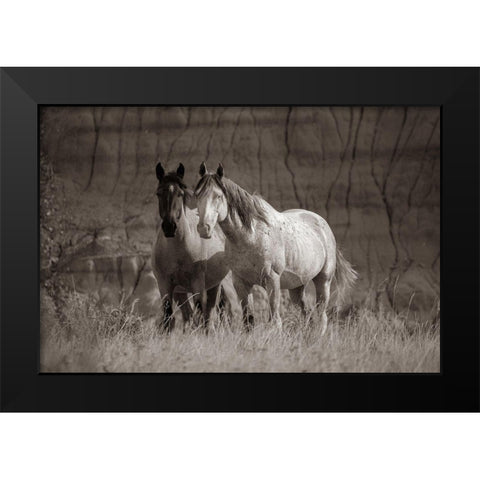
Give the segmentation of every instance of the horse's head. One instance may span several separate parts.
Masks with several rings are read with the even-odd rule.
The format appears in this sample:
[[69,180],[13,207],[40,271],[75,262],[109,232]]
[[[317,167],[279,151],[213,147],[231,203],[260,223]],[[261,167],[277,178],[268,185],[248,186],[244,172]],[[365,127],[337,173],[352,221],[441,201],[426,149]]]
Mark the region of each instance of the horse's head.
[[195,192],[199,216],[199,222],[197,226],[197,230],[202,238],[210,238],[214,230],[216,223],[226,219],[228,212],[228,203],[225,193],[225,189],[222,183],[223,173],[223,167],[220,163],[215,173],[207,173],[205,163],[202,163],[199,172],[201,177],[196,187]]
[[181,162],[176,171],[166,174],[160,162],[156,167],[156,174],[158,181],[157,193],[159,209],[159,213],[162,220],[162,229],[166,237],[174,237],[177,229],[177,223],[180,219],[183,212],[185,197],[188,193],[186,185],[182,182],[185,170]]

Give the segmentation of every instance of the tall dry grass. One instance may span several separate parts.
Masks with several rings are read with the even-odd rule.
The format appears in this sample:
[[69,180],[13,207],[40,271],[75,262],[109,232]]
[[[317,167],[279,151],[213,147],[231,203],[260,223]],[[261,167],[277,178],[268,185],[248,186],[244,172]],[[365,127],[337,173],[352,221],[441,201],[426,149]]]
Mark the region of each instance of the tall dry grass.
[[239,320],[215,318],[208,335],[201,329],[188,327],[184,333],[181,323],[169,336],[160,332],[154,318],[143,318],[135,312],[135,306],[96,306],[91,297],[70,292],[63,302],[62,315],[58,315],[49,297],[42,295],[41,368],[42,372],[440,372],[440,338],[439,323],[432,320],[416,318],[412,312],[398,314],[381,308],[374,312],[365,307],[356,310],[343,317],[332,314],[326,334],[322,338],[316,318],[304,319],[293,305],[286,305],[283,310],[284,329],[281,333],[273,324],[260,319],[252,332],[245,332]]

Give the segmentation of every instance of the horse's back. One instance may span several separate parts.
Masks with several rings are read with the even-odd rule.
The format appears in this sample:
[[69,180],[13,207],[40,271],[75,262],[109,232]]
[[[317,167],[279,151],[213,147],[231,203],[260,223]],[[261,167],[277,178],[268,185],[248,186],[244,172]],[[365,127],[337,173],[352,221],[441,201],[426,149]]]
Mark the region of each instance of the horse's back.
[[290,272],[303,279],[312,279],[321,272],[332,276],[335,269],[335,260],[336,244],[334,235],[326,220],[316,213],[301,209],[292,209],[280,213],[280,228],[283,234],[285,250],[285,285],[291,282],[287,281]]
[[281,212],[280,215],[286,219],[287,227],[291,232],[300,236],[311,237],[309,236],[319,237],[330,243],[331,242],[335,243],[335,239],[332,231],[326,220],[317,213],[302,209],[291,209]]
[[308,210],[302,209],[289,209],[281,212],[281,214],[291,218],[305,222],[313,228],[320,226],[322,228],[329,228],[328,224],[325,219],[318,214],[314,212]]

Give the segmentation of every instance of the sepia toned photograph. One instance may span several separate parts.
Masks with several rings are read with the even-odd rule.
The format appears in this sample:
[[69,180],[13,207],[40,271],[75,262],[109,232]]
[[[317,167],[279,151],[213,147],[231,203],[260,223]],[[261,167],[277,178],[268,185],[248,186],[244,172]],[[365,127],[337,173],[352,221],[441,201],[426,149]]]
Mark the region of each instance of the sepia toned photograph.
[[440,373],[440,107],[372,106],[43,106],[39,108],[40,300],[40,372],[124,373],[129,372],[209,372]]

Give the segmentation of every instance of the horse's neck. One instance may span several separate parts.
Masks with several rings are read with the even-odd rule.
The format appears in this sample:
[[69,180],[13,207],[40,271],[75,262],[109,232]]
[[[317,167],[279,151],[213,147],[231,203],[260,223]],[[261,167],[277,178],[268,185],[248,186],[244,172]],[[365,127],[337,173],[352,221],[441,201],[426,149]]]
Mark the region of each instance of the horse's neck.
[[261,238],[265,236],[267,232],[271,227],[275,227],[278,223],[282,221],[280,213],[272,206],[269,203],[262,199],[263,207],[267,215],[270,226],[268,228],[262,221],[255,218],[252,221],[252,228],[248,229],[244,226],[236,214],[229,213],[224,221],[218,223],[224,233],[226,238],[232,245],[240,247],[247,246],[253,246],[261,242]]
[[257,220],[253,220],[253,229],[251,230],[245,228],[237,216],[233,216],[230,214],[228,214],[225,220],[219,223],[222,230],[225,235],[227,241],[234,245],[239,245],[237,246],[246,245],[252,243],[254,236],[255,227]]

